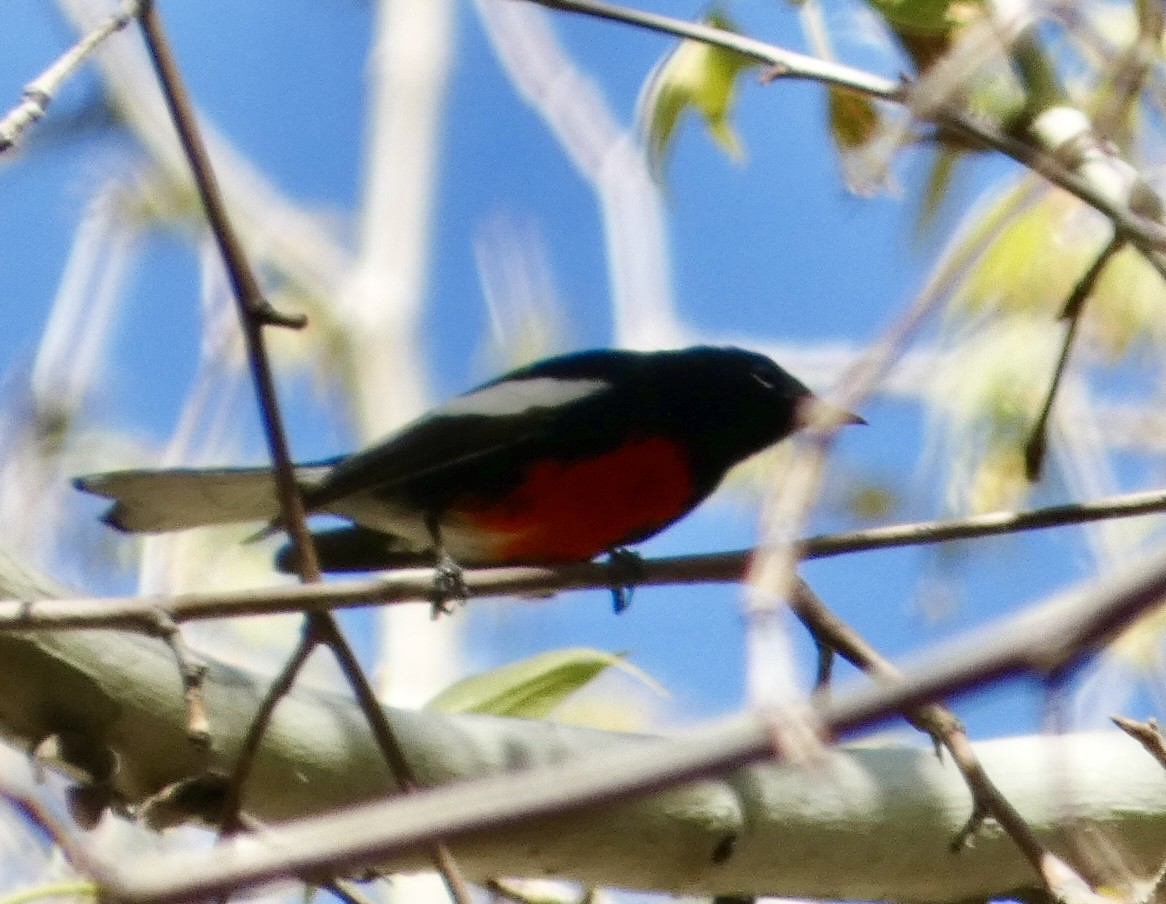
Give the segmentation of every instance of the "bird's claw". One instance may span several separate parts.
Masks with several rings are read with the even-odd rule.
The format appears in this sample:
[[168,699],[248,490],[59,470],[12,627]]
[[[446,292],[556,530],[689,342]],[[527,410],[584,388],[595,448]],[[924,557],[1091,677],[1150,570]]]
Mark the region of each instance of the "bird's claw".
[[435,563],[433,585],[430,596],[432,605],[432,618],[436,620],[441,614],[451,614],[453,610],[451,603],[464,603],[470,594],[465,582],[463,569],[448,553],[442,552]]
[[644,577],[643,559],[639,554],[624,548],[617,548],[609,551],[607,563],[609,573],[614,612],[618,615],[630,607],[636,586]]

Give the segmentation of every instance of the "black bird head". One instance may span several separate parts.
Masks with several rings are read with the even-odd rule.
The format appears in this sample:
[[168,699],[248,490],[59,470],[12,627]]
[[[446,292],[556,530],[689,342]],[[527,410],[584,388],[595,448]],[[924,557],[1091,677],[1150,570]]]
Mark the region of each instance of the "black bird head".
[[[823,402],[799,380],[763,354],[732,347],[695,347],[674,352],[667,373],[662,371],[658,383],[661,405],[674,425],[689,435],[699,477],[712,488],[733,465],[780,441],[798,429],[814,424],[843,423],[863,423],[861,418]],[[686,400],[683,409],[664,400]]]

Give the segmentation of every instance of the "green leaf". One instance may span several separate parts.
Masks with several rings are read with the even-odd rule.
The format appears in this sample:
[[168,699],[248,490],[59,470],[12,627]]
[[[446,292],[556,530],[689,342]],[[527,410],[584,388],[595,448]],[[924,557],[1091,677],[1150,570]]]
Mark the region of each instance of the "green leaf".
[[831,133],[839,150],[844,151],[856,149],[868,143],[879,132],[880,120],[878,111],[871,98],[837,88],[830,88],[828,95],[828,108]]
[[963,155],[961,151],[950,147],[941,145],[937,150],[931,162],[921,203],[917,225],[917,230],[921,235],[929,232],[936,222],[949,188],[952,183],[957,165]]
[[893,30],[915,35],[943,36],[947,34],[965,22],[973,15],[977,3],[966,0],[867,0],[870,4],[884,19]]
[[929,391],[930,405],[948,445],[949,486],[946,494],[956,511],[985,512],[1016,507],[1032,488],[1026,476],[1024,448],[1048,386],[1049,377],[1058,354],[1063,333],[1049,317],[1023,312],[986,319],[958,335],[959,341],[946,353],[947,368],[933,380]]
[[951,51],[962,27],[983,15],[983,8],[979,0],[867,0],[868,4],[880,15],[901,46],[911,59],[918,73],[924,73]]
[[96,883],[86,880],[64,880],[59,882],[15,891],[0,897],[0,904],[30,904],[44,900],[59,900],[63,898],[98,898],[100,893]]
[[[949,311],[957,318],[974,319],[989,312],[1008,316],[1044,314],[1052,319],[1057,315],[1104,238],[1097,230],[1088,229],[1089,220],[1078,202],[1064,195],[1049,193],[1016,208],[1003,224],[997,223],[986,246],[952,296]],[[998,197],[984,213],[985,220],[998,221],[993,215],[995,208],[1013,209],[1013,200],[1022,189],[1017,186]],[[976,232],[977,224],[973,220],[966,232]]]
[[610,667],[616,666],[661,693],[665,692],[654,679],[625,661],[623,654],[614,654],[587,648],[571,648],[543,653],[457,682],[429,701],[427,708],[453,713],[476,713],[527,718],[544,718],[569,695],[582,688]]
[[[676,136],[678,126],[685,112],[691,108],[703,117],[708,132],[732,160],[740,160],[743,155],[741,143],[732,126],[730,119],[736,96],[738,78],[745,71],[759,65],[755,60],[737,52],[685,39],[656,68],[646,84],[640,103],[640,115],[652,171],[657,180],[662,180],[665,165]],[[705,19],[706,24],[726,30],[735,30],[724,13],[715,12]]]

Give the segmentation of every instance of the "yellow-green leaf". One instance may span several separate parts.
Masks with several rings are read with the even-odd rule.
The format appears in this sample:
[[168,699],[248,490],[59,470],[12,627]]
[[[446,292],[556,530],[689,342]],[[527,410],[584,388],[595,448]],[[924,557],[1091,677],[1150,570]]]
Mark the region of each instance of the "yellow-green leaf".
[[63,881],[13,891],[0,898],[0,904],[31,904],[45,900],[59,900],[63,898],[86,899],[99,897],[99,890],[95,882],[87,880],[61,880]]
[[[737,160],[743,155],[741,143],[732,126],[731,117],[736,95],[738,79],[742,72],[758,65],[756,61],[737,52],[685,39],[656,68],[646,83],[640,102],[640,115],[652,171],[657,179],[661,179],[683,115],[691,108],[701,115],[710,135],[732,159]],[[704,21],[723,30],[733,30],[732,24],[723,13],[713,13]]]
[[855,149],[868,143],[879,130],[880,120],[878,111],[872,100],[868,97],[837,88],[831,88],[828,95],[830,129],[836,145],[843,151]]
[[920,234],[926,234],[935,223],[952,181],[958,163],[962,156],[961,152],[953,148],[941,146],[937,150],[931,162],[921,202],[917,227]]
[[985,512],[1016,506],[1028,491],[1023,450],[1041,405],[1065,329],[1049,317],[1021,314],[986,320],[960,336],[957,343],[948,351],[942,372],[935,375],[930,391],[931,408],[946,438],[949,453],[945,456],[950,469],[948,496],[955,511]]
[[544,718],[568,696],[584,687],[607,669],[614,666],[634,676],[652,688],[663,692],[658,683],[644,672],[627,663],[622,655],[586,648],[571,648],[543,653],[460,681],[440,693],[426,704],[428,708],[452,713],[477,713],[527,718]]
[[[1002,225],[995,225],[993,238],[952,295],[949,311],[953,318],[969,322],[989,313],[996,316],[1043,316],[1055,321],[1074,287],[1109,238],[1092,211],[1074,199],[1058,193],[1048,193],[1021,207]],[[1105,268],[1084,308],[1083,337],[1116,357],[1139,345],[1148,348],[1166,344],[1166,283],[1139,253],[1128,249],[1115,256]],[[984,220],[989,220],[997,209],[1006,209],[1017,196],[1008,191],[985,213]],[[975,238],[979,228],[974,221],[964,230],[969,239]]]
[[885,20],[894,31],[918,35],[945,35],[953,29],[963,24],[978,13],[979,4],[971,0],[867,0],[870,4]]

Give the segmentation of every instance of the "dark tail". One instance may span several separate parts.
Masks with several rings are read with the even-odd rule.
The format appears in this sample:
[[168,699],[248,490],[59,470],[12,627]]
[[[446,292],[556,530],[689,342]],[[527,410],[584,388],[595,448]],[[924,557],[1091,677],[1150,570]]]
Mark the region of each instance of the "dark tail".
[[[314,532],[312,534],[322,571],[332,573],[353,573],[426,566],[434,564],[433,552],[405,548],[400,538],[356,525]],[[281,572],[294,573],[298,570],[296,553],[289,543],[278,551],[275,565]]]

